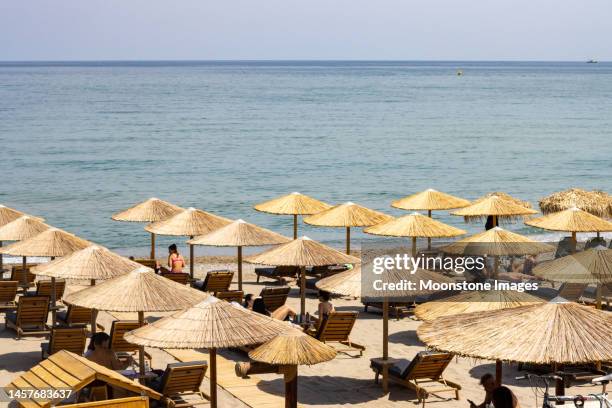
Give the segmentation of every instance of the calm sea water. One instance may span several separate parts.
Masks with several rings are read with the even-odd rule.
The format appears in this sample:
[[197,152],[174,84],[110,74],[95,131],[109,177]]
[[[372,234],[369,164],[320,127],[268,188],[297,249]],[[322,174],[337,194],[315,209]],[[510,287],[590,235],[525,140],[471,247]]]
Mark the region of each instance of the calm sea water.
[[[430,187],[471,199],[490,191],[502,190],[533,203],[546,194],[574,186],[612,191],[612,64],[558,63],[427,62],[121,62],[112,63],[0,63],[0,172],[2,176],[0,203],[46,217],[47,222],[112,248],[145,253],[148,238],[142,230],[143,225],[110,221],[111,214],[153,195],[184,206],[194,206],[233,218],[239,217],[290,235],[292,219],[252,211],[252,204],[292,191],[300,191],[332,203],[352,201],[396,215],[403,213],[388,206],[392,200]],[[306,227],[301,230],[313,238],[340,246],[345,233],[339,229]],[[439,213],[436,218],[464,227],[461,218]],[[519,224],[512,227],[524,233],[542,233]],[[467,226],[472,232],[483,227]],[[357,241],[365,235],[354,233]]]

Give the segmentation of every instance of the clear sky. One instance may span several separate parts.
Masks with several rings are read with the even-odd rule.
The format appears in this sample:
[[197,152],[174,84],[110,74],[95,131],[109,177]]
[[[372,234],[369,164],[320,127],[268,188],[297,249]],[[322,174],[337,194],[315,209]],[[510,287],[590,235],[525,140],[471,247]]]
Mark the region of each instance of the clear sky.
[[156,59],[390,59],[413,60],[583,60],[587,59],[612,60],[612,0],[277,0],[0,0],[0,60],[125,60]]

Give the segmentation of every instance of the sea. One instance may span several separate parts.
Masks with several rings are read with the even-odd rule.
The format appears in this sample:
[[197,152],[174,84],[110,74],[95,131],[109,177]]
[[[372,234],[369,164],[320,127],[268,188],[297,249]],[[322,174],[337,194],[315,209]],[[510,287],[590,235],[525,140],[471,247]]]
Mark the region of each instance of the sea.
[[[491,191],[503,191],[532,203],[553,192],[573,187],[612,191],[612,63],[559,62],[369,61],[75,61],[67,62],[0,62],[0,203],[45,218],[48,223],[125,254],[147,255],[149,239],[143,224],[112,221],[111,215],[153,195],[184,207],[195,207],[234,219],[240,218],[291,236],[292,218],[253,211],[253,205],[296,190],[332,204],[350,201],[397,216],[407,213],[390,207],[391,201],[430,187],[471,200]],[[345,230],[300,225],[300,233],[342,249]],[[483,229],[482,223],[465,224],[462,218],[434,211],[435,218],[475,233]],[[547,241],[564,235],[530,228],[519,222],[506,227]],[[379,238],[353,230],[353,247]],[[230,253],[234,250],[198,247],[196,255]],[[159,238],[160,250],[172,241],[184,246],[184,237]]]

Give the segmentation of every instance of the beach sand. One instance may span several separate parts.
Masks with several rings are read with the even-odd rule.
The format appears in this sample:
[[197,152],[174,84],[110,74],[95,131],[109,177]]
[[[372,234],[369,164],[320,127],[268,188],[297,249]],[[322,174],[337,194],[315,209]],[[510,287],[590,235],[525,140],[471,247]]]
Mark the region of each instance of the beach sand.
[[[415,393],[398,385],[392,385],[388,395],[383,395],[381,387],[373,382],[374,375],[369,366],[371,358],[382,356],[382,321],[380,313],[364,313],[360,300],[334,299],[333,303],[338,311],[359,311],[360,315],[351,335],[351,340],[367,347],[362,357],[357,358],[341,353],[332,361],[312,366],[299,366],[299,386],[298,401],[301,406],[336,407],[348,405],[360,407],[395,407],[406,406],[407,401],[416,402]],[[462,385],[460,400],[431,397],[426,404],[432,407],[467,407],[469,399],[479,403],[483,400],[484,393],[478,382],[481,375],[495,370],[494,362],[456,357],[445,371],[445,378]],[[4,385],[40,361],[40,344],[43,339],[38,337],[27,337],[21,340],[14,340],[14,332],[5,330],[3,324],[0,333],[0,385]],[[426,347],[417,339],[416,330],[421,322],[405,317],[398,321],[391,319],[389,325],[389,353],[391,357],[410,359]],[[503,383],[511,388],[518,398],[522,407],[536,407],[536,396],[528,382],[518,382],[513,378],[522,374],[515,365],[504,364]],[[244,292],[257,295],[266,284],[271,286],[272,282],[263,278],[260,284],[256,283],[252,265],[244,264]],[[260,374],[262,390],[284,396],[284,384],[281,376],[274,374]],[[240,401],[219,387],[219,407],[247,407],[249,401]],[[162,350],[146,349],[153,357],[153,368],[164,369],[167,363],[175,361],[171,356]],[[230,269],[235,271],[235,264],[230,263],[198,264],[196,266],[196,277],[201,277],[209,270]],[[577,384],[566,390],[566,394],[586,394],[600,391],[601,387]],[[313,313],[318,306],[315,291],[309,291],[306,301],[307,310]],[[298,290],[294,285],[287,303],[297,311],[299,307]],[[98,321],[109,331],[113,316],[107,313],[100,313]],[[223,350],[220,354],[235,361],[244,360],[245,356],[235,351]],[[164,314],[146,314],[149,319],[160,318]],[[209,386],[206,378],[201,388],[207,392]],[[128,314],[118,314],[123,318],[136,318]],[[541,393],[538,393],[537,403],[541,405]],[[229,258],[218,258],[217,261],[227,261]],[[69,286],[69,290],[75,290],[77,286]]]

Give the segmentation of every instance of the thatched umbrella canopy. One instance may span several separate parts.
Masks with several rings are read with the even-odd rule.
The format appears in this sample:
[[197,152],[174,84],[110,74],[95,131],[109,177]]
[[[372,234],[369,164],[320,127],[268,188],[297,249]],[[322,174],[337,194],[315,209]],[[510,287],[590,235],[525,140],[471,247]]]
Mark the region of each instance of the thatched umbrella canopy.
[[551,302],[506,309],[441,317],[430,322],[426,322],[417,329],[418,337],[431,348],[464,356],[498,361],[497,367],[498,383],[501,378],[501,361],[508,361],[539,364],[583,364],[602,361],[609,361],[612,357],[612,314],[561,299],[555,299]]
[[412,257],[416,256],[416,242],[417,238],[433,238],[454,237],[460,235],[466,234],[466,231],[456,228],[416,212],[411,214],[387,221],[364,229],[365,233],[384,236],[405,237],[412,237]]
[[536,241],[522,235],[511,232],[500,227],[495,227],[489,230],[466,238],[452,243],[442,248],[443,252],[460,255],[472,255],[491,256],[495,257],[494,270],[494,276],[497,277],[498,263],[497,257],[502,256],[533,255],[549,252],[553,252],[556,249],[550,245]]
[[612,250],[601,246],[583,251],[537,265],[533,271],[535,275],[550,281],[589,284],[597,284],[597,289],[596,301],[598,308],[601,306],[601,290],[603,285],[612,284]]
[[270,340],[256,349],[249,352],[249,357],[256,361],[269,364],[282,366],[282,370],[284,375],[285,389],[285,408],[297,408],[297,389],[298,373],[297,366],[302,365],[312,365],[328,361],[334,359],[337,353],[335,349],[325,344],[302,332],[295,330],[281,334]]
[[259,254],[246,258],[245,261],[249,263],[257,264],[281,266],[293,266],[300,267],[301,310],[301,314],[305,315],[305,266],[323,266],[341,264],[355,264],[360,262],[359,258],[346,254],[306,237],[302,237],[288,243],[277,246]]
[[[182,208],[158,198],[152,197],[127,209],[113,215],[111,218],[116,221],[135,222],[157,222],[168,218],[183,210]],[[155,259],[155,234],[151,232],[151,259]]]
[[216,376],[216,352],[217,348],[239,347],[264,343],[277,335],[289,330],[294,330],[289,324],[272,318],[220,300],[210,295],[205,294],[206,298],[195,305],[166,317],[126,334],[125,339],[132,343],[150,347],[163,348],[186,349],[208,348],[211,368],[210,385],[211,407],[217,407]]
[[[157,274],[151,269],[144,266],[141,266],[127,273],[105,281],[95,286],[91,286],[68,295],[64,299],[65,303],[97,310],[121,312],[138,312],[138,318],[140,325],[144,325],[144,312],[167,312],[185,309],[205,299],[208,295],[203,292],[178,283]],[[140,362],[140,372],[144,375],[144,347],[141,347],[139,354]]]
[[[0,204],[0,227],[4,226],[4,225],[13,221],[26,214],[19,211],[5,206]],[[3,270],[3,257],[1,252],[0,255],[0,272],[4,271]],[[2,246],[2,241],[0,238],[0,249]]]
[[317,226],[342,227],[346,227],[346,253],[350,255],[350,227],[365,227],[375,225],[392,219],[393,217],[380,212],[362,206],[351,202],[347,202],[333,207],[320,213],[305,218],[304,222],[308,224]]
[[407,210],[424,210],[428,211],[428,214],[431,218],[431,210],[447,210],[465,207],[471,204],[470,201],[441,192],[434,189],[427,189],[427,190],[414,194],[392,202],[391,206],[397,208]]
[[431,301],[418,305],[415,309],[415,315],[419,320],[429,321],[441,317],[468,313],[483,312],[517,307],[538,304],[544,301],[537,297],[527,293],[508,290],[506,291],[492,291],[477,291],[461,293],[438,301]]
[[576,188],[572,188],[567,190],[554,193],[548,196],[543,198],[538,202],[542,213],[546,215],[552,213],[561,211],[575,207],[579,208],[596,216],[604,218],[612,218],[612,195],[602,191],[588,191]]
[[25,240],[37,235],[51,227],[43,222],[40,218],[24,215],[0,227],[0,241],[20,241]]
[[242,246],[260,246],[280,244],[290,242],[289,238],[269,230],[247,222],[241,219],[238,219],[225,226],[206,234],[187,241],[188,244],[193,245],[215,246],[224,247],[237,247],[238,283],[238,289],[242,291]]
[[280,215],[293,215],[293,239],[297,239],[297,223],[298,215],[313,215],[332,207],[328,204],[298,192],[294,192],[287,195],[276,198],[272,200],[255,205],[254,209],[261,212]]
[[320,290],[342,296],[346,296],[355,298],[359,298],[361,294],[362,277],[360,265],[355,265],[353,268],[324,278],[317,281],[315,285]]
[[485,218],[492,215],[493,221],[493,227],[498,226],[498,221],[500,218],[511,219],[521,216],[536,214],[538,212],[524,205],[529,204],[513,198],[507,195],[502,196],[500,192],[485,196],[477,200],[472,204],[451,213],[453,215],[462,216],[467,220]]
[[[147,225],[144,230],[160,235],[181,236],[189,236],[191,240],[198,235],[203,235],[218,229],[231,223],[231,220],[202,210],[190,207],[166,219]],[[190,244],[190,273],[192,280],[194,276],[194,256],[193,245]]]
[[576,207],[572,208],[526,221],[525,224],[536,227],[548,230],[571,232],[574,249],[577,242],[577,232],[603,232],[612,231],[612,223],[582,210]]

